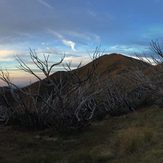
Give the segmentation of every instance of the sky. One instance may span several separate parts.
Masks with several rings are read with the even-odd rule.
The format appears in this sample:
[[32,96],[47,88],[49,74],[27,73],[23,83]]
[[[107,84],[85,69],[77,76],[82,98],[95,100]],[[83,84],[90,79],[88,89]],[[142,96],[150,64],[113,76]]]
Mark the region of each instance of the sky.
[[163,41],[163,12],[162,8],[163,4],[163,0],[0,0],[0,68],[6,68],[10,70],[11,75],[19,80],[19,84],[25,81],[29,81],[29,75],[17,70],[17,63],[15,60],[15,56],[19,56],[24,59],[28,64],[29,61],[29,48],[34,49],[38,52],[38,55],[42,55],[42,53],[49,54],[52,60],[57,60],[65,54],[65,62],[71,61],[76,65],[81,59],[84,64],[89,61],[89,56],[95,49],[98,46],[107,53],[115,52],[124,54],[133,55],[136,53],[144,52],[148,54],[149,46],[149,42],[152,40],[156,40]]

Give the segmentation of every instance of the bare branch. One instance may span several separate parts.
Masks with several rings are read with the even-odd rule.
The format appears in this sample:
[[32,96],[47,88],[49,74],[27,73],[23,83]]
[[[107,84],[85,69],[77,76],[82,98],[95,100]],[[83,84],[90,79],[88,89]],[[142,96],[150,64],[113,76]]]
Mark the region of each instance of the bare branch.
[[[32,62],[42,73],[43,71],[44,76],[50,81],[51,81],[50,78],[51,72],[52,74],[52,69],[56,66],[60,65],[63,61],[65,57],[65,54],[61,60],[59,62],[51,64],[50,66],[49,61],[49,55],[47,55],[43,54],[43,56],[44,60],[41,60],[38,56],[35,50],[30,49],[30,58]],[[19,57],[17,56],[16,60],[18,61],[19,65],[19,69],[20,69],[28,73],[33,75],[34,76],[40,81],[43,80],[34,72],[34,68],[33,70],[29,65],[28,67],[28,64]]]

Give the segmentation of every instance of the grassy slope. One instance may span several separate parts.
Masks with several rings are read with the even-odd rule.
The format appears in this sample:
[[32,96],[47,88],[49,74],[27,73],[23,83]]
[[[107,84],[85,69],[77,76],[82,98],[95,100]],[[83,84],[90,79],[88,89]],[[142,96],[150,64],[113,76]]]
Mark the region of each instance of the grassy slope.
[[79,134],[63,135],[59,135],[55,134],[52,130],[40,131],[25,131],[14,129],[11,127],[0,127],[0,162],[25,163],[31,162],[35,163],[40,162],[38,163],[65,162],[75,162],[73,163],[82,162],[84,163],[89,162],[107,162],[111,163],[113,162],[117,163],[122,162],[126,163],[129,162],[135,163],[140,162],[144,162],[159,163],[163,162],[163,110],[158,108],[144,108],[135,113],[130,114],[118,117],[108,117],[104,120],[100,122],[96,122],[85,131]]

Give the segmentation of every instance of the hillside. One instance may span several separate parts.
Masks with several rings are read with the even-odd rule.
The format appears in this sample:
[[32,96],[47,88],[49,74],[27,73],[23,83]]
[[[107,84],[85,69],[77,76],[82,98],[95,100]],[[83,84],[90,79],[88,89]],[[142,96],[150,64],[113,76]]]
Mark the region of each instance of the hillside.
[[[69,97],[74,98],[75,94],[72,94],[71,89],[74,89],[74,82],[77,87],[78,82],[85,81],[83,85],[82,83],[80,89],[84,89],[85,85],[89,85],[90,80],[87,80],[90,74],[94,74],[93,81],[89,87],[85,92],[87,95],[93,92],[100,92],[96,97],[99,103],[104,99],[103,103],[109,99],[113,99],[109,101],[111,106],[107,106],[104,110],[104,106],[97,106],[97,112],[103,112],[101,113],[96,113],[105,115],[109,108],[111,112],[117,112],[119,116],[119,114],[123,114],[136,109],[144,105],[153,105],[157,99],[162,106],[162,101],[160,93],[156,93],[156,88],[158,87],[162,88],[162,77],[159,76],[163,74],[158,71],[160,65],[154,66],[145,62],[144,61],[125,56],[121,54],[115,54],[103,55],[91,62],[77,69],[70,71],[60,71],[56,72],[50,76],[50,80],[54,81],[56,86],[62,87],[62,91],[59,92],[62,97],[60,98],[65,98],[69,91],[72,96],[66,97],[70,101]],[[41,82],[36,82],[21,89],[27,93],[37,94],[46,99],[53,90],[53,94],[55,94],[54,86],[47,86],[47,79],[43,79]],[[24,103],[30,102],[26,105],[31,106],[33,99],[29,99],[29,95],[21,96],[21,98]],[[9,103],[13,104],[14,99],[10,93],[11,92],[7,92],[6,96],[8,99]],[[157,78],[159,80],[154,80]],[[152,95],[150,98],[150,93]],[[116,114],[112,113],[110,114]]]
[[[93,91],[103,90],[104,94],[101,94],[100,96],[101,100],[105,94],[104,90],[106,90],[110,87],[109,84],[111,83],[120,91],[116,93],[123,94],[128,96],[132,95],[132,97],[138,98],[140,105],[144,100],[141,101],[141,99],[148,98],[150,99],[144,92],[141,92],[142,87],[145,83],[150,86],[158,87],[162,88],[162,72],[159,71],[162,70],[162,66],[158,65],[154,66],[145,62],[141,60],[136,59],[119,54],[114,53],[107,55],[108,54],[103,55],[91,62],[77,69],[70,71],[60,71],[56,72],[50,76],[50,79],[56,83],[60,83],[61,80],[64,86],[61,94],[66,94],[71,88],[73,84],[79,82],[78,80],[85,81],[86,79],[85,85],[88,83],[87,78],[91,73],[95,75],[94,82],[89,89],[90,91],[95,92]],[[42,97],[46,96],[54,89],[53,86],[47,86],[47,79],[44,79],[40,82],[36,82],[26,87],[22,88],[23,91],[41,95]],[[6,96],[12,104],[14,100],[10,92],[6,91]],[[134,109],[139,108],[134,103]],[[129,103],[134,102],[132,98]],[[148,79],[151,83],[146,83]],[[24,97],[22,98],[27,101]],[[113,92],[116,90],[112,90]],[[135,96],[142,96],[138,97]],[[152,88],[147,88],[150,89]]]
[[[56,72],[49,77],[53,80],[54,80],[58,81],[61,77],[63,81],[67,81],[72,80],[70,74],[76,73],[80,78],[81,80],[85,78],[86,75],[87,77],[88,72],[92,70],[93,64],[95,65],[95,72],[98,77],[99,82],[102,81],[107,80],[111,78],[115,78],[119,75],[125,73],[127,74],[130,71],[134,70],[139,69],[143,71],[150,68],[153,69],[153,66],[147,63],[140,60],[125,56],[121,54],[118,54],[115,53],[107,55],[108,54],[106,54],[94,60],[94,62],[91,62],[77,69],[73,70],[71,71],[73,72],[65,71],[60,71]],[[34,91],[34,92],[39,89],[38,88],[39,83],[37,82],[36,82],[22,89],[30,89]],[[45,91],[45,86],[43,83],[43,87],[40,88],[40,91],[43,92]],[[46,79],[41,82],[44,83]]]
[[[62,163],[97,163],[99,162],[120,163],[133,162],[131,163],[144,162],[159,163],[163,162],[163,132],[162,128],[163,124],[163,114],[162,67],[158,66],[153,66],[145,62],[118,54],[112,54],[102,56],[90,63],[76,70],[56,72],[49,77],[56,82],[62,81],[65,86],[63,90],[59,90],[59,96],[52,95],[56,93],[52,85],[48,87],[46,78],[41,83],[37,82],[22,89],[28,92],[37,93],[39,87],[39,95],[45,99],[45,102],[34,96],[29,96],[21,93],[16,95],[20,96],[20,101],[13,103],[13,98],[8,88],[5,89],[7,97],[12,104],[7,111],[13,110],[9,115],[9,123],[0,123],[0,162],[5,163],[13,162],[18,163],[24,162],[25,163],[32,162],[51,163],[55,162]],[[76,74],[80,80],[84,80],[95,64],[95,77],[93,81],[86,81],[72,93],[66,94],[72,86],[70,82],[76,82],[77,78],[72,78],[72,74]],[[97,91],[99,93],[92,96],[91,100],[83,106],[82,102],[87,100],[90,95]],[[6,109],[4,102],[1,97],[2,118]],[[76,110],[82,106],[80,112],[80,119],[76,119]],[[91,113],[93,113],[91,119],[84,119]],[[49,92],[53,94],[48,95]]]
[[[144,62],[140,60],[125,56],[125,55],[113,53],[108,55],[106,54],[98,58],[94,61],[97,65],[96,70],[97,73],[101,75],[99,76],[114,75],[119,74],[124,72],[133,68],[139,68],[144,69],[150,67],[151,67],[151,65]],[[81,68],[77,70],[79,74],[83,74],[86,73],[87,69],[88,69],[92,66],[93,62],[91,62]]]

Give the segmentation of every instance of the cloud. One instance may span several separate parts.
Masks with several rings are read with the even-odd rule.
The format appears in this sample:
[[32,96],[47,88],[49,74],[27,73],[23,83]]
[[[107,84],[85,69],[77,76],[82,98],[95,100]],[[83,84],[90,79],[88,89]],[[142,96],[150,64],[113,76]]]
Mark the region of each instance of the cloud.
[[59,33],[52,30],[48,30],[49,32],[53,34],[53,35],[58,37],[62,42],[63,44],[71,48],[72,51],[76,51],[76,47],[75,49],[76,43],[74,41],[66,39],[64,36]]
[[[91,33],[99,35],[101,30],[105,30],[109,31],[109,26],[103,22],[94,18],[86,11],[90,9],[90,14],[94,15],[93,14],[94,10],[91,10],[86,1],[75,1],[77,0],[68,1],[60,0],[62,1],[52,0],[26,0],[28,1],[16,0],[13,1],[9,0],[0,0],[0,18],[1,22],[0,35],[0,44],[7,44],[11,45],[12,44],[16,44],[26,42],[26,46],[30,46],[37,43],[41,40],[41,41],[45,41],[49,39],[49,42],[53,41],[48,38],[46,29],[48,28],[60,33],[63,35],[66,41],[62,42],[67,45],[67,41],[72,41],[68,43],[69,47],[73,48],[73,42],[76,44],[78,43],[85,44],[98,41],[99,39],[97,35],[97,37],[90,34]],[[75,37],[67,36],[66,31],[71,31],[78,32]],[[80,33],[84,35],[82,37]],[[30,43],[31,45],[27,44]]]
[[[145,62],[149,63],[153,65],[156,65],[156,61],[151,57],[139,56],[134,56],[126,55],[128,56],[136,59],[141,60]],[[156,60],[159,62],[159,59]]]
[[87,32],[83,32],[79,31],[81,32],[73,31],[66,31],[66,33],[74,38],[75,38],[79,40],[88,41],[89,42],[93,40],[94,42],[99,43],[101,42],[101,39],[99,35],[93,33]]
[[14,55],[16,55],[16,51],[12,50],[0,50],[0,61],[12,61],[14,59]]
[[51,9],[53,8],[51,5],[44,0],[37,0],[39,3],[48,8]]
[[76,45],[75,42],[74,42],[70,40],[63,39],[62,42],[66,45],[70,47],[72,47],[70,48],[74,51],[76,51],[75,46]]
[[72,63],[71,66],[72,68],[76,68],[81,62],[83,67],[83,65],[85,65],[91,61],[91,58],[87,55],[83,56],[71,56],[65,57],[64,62],[67,63]]
[[109,52],[121,53],[128,54],[133,53],[131,54],[135,53],[139,53],[148,52],[149,50],[149,48],[147,46],[143,45],[114,45],[109,47]]

